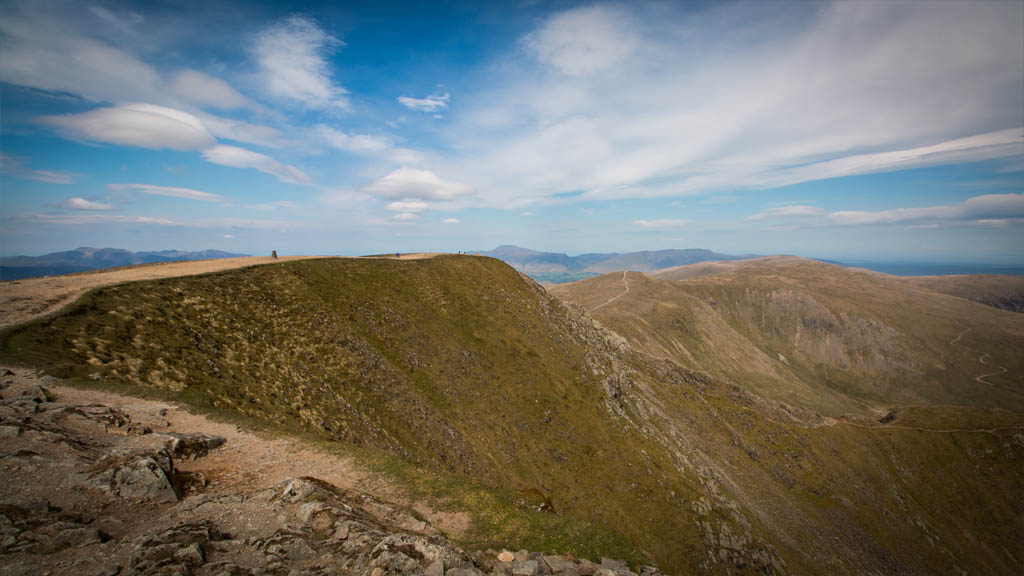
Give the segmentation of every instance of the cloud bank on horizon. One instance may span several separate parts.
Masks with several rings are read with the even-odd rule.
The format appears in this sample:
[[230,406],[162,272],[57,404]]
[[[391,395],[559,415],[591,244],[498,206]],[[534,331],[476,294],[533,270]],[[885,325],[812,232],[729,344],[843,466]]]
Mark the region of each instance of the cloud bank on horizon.
[[86,244],[137,248],[216,248],[263,253],[273,248],[316,253],[477,249],[504,242],[569,252],[699,246],[734,252],[785,252],[816,256],[976,258],[1022,262],[1024,217],[1024,4],[1017,2],[873,3],[866,2],[662,4],[590,3],[554,10],[544,6],[324,6],[296,14],[272,3],[174,7],[125,2],[0,1],[0,87],[3,91],[1,252],[32,254]]

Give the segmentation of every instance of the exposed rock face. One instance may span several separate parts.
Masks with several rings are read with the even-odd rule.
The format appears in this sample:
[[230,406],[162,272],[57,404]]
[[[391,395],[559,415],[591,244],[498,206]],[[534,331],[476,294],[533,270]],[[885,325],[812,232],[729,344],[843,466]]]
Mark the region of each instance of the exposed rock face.
[[95,465],[94,472],[88,477],[90,485],[122,498],[151,500],[157,502],[173,502],[179,499],[173,483],[174,469],[170,451],[166,447],[152,451],[130,452],[116,452],[104,457]]
[[[0,501],[0,575],[70,574],[152,576],[328,575],[527,576],[586,576],[588,562],[526,552],[465,553],[429,524],[403,509],[366,494],[343,490],[316,478],[299,477],[241,491],[215,490],[191,479],[174,464],[203,458],[227,442],[223,437],[197,433],[148,434],[123,411],[107,406],[63,403],[50,391],[38,386],[27,387],[12,383],[0,403],[0,473],[4,479]],[[637,576],[623,564],[605,560],[602,565],[610,568],[606,576]],[[110,430],[138,430],[131,434],[109,434]],[[660,576],[653,570],[643,576]]]

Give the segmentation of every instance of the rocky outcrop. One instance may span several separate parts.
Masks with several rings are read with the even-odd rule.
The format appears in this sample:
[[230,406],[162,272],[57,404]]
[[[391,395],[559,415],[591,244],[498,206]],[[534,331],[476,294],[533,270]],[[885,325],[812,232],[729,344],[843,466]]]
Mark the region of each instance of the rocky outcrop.
[[[177,466],[206,457],[227,442],[224,437],[199,433],[153,433],[119,409],[98,404],[66,404],[44,387],[14,385],[3,391],[0,408],[0,472],[5,479],[0,506],[0,575],[65,574],[159,576],[200,574],[222,576],[263,575],[326,576],[330,575],[521,576],[639,576],[623,563],[606,559],[599,565],[585,560],[520,551],[465,552],[418,515],[368,494],[340,489],[314,477],[298,477],[244,490],[229,490],[198,481]],[[659,576],[653,567],[639,567],[640,576]]]

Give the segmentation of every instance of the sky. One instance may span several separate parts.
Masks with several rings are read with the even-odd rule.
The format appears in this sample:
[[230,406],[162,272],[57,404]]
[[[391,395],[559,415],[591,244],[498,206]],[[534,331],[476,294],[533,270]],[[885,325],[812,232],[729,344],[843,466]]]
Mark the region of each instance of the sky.
[[359,254],[401,251],[476,251],[503,244],[570,253],[701,247],[734,254],[786,253],[818,258],[978,262],[1024,264],[1024,2],[611,2],[379,2],[283,4],[268,2],[0,2],[0,253],[34,255],[86,246],[147,250],[212,248],[252,254]]

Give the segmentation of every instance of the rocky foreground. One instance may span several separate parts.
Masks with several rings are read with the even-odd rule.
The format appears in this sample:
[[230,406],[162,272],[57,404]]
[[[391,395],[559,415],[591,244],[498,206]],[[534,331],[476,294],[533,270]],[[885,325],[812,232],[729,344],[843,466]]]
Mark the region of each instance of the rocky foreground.
[[[191,463],[214,456],[229,441],[224,436],[173,429],[164,408],[141,415],[102,403],[63,398],[47,378],[4,369],[0,403],[0,574],[165,575],[348,575],[423,574],[429,576],[544,576],[637,576],[623,563],[605,558],[599,563],[523,551],[464,552],[414,512],[365,493],[341,488],[311,476],[287,478],[260,485],[261,475],[246,483],[208,477]],[[656,568],[640,567],[642,576],[657,576]]]

